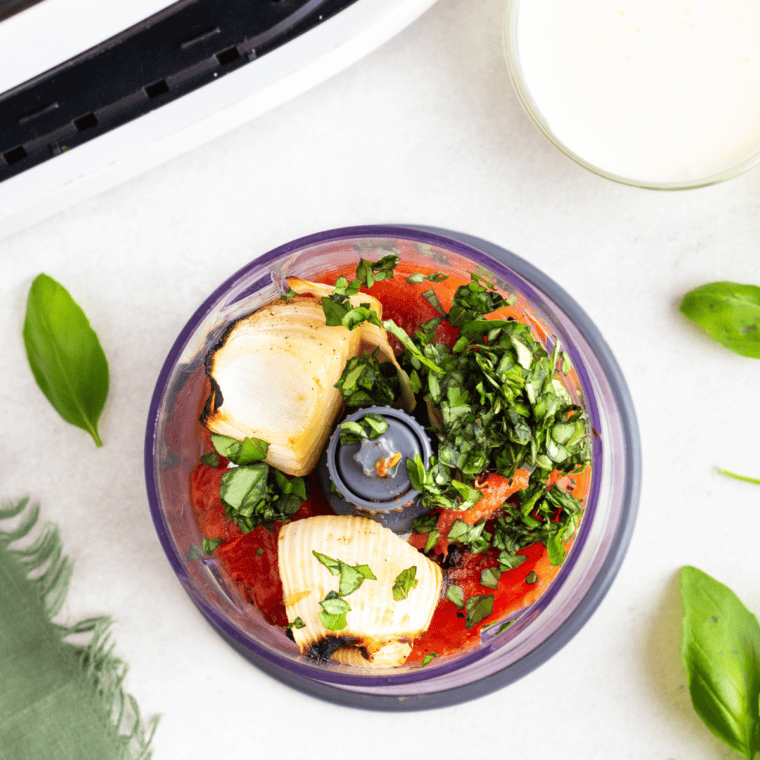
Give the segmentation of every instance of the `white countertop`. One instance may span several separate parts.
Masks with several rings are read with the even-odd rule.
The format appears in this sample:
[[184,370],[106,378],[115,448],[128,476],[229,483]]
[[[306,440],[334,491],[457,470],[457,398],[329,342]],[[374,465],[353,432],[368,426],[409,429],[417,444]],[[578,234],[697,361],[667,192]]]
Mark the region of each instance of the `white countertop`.
[[[306,757],[362,758],[559,755],[565,760],[727,760],[735,755],[716,741],[692,711],[679,655],[682,612],[677,575],[681,566],[692,563],[732,587],[754,612],[760,612],[756,534],[760,488],[716,475],[716,465],[759,477],[757,387],[760,365],[713,344],[677,312],[683,292],[714,279],[760,284],[760,199],[758,170],[711,188],[672,193],[645,191],[610,183],[579,168],[549,145],[519,108],[506,74],[501,39],[503,0],[442,0],[398,36],[344,72],[237,130],[0,242],[1,396],[7,430],[0,445],[1,499],[28,495],[42,503],[44,517],[59,523],[67,551],[77,563],[65,615],[70,621],[111,613],[117,652],[131,666],[127,684],[146,717],[163,714],[154,742],[156,760],[189,758]],[[338,707],[298,693],[263,674],[229,648],[196,611],[165,560],[148,512],[142,465],[144,427],[154,384],[166,352],[192,312],[215,286],[249,260],[288,240],[324,229],[377,222],[446,227],[485,238],[530,261],[563,285],[596,322],[626,374],[639,417],[645,466],[641,505],[632,544],[616,581],[595,615],[567,646],[534,673],[501,691],[460,706],[407,714],[374,713]],[[97,451],[88,435],[60,420],[36,386],[27,365],[20,331],[30,281],[44,271],[66,286],[95,325],[110,362],[113,383],[100,430],[106,445]]]

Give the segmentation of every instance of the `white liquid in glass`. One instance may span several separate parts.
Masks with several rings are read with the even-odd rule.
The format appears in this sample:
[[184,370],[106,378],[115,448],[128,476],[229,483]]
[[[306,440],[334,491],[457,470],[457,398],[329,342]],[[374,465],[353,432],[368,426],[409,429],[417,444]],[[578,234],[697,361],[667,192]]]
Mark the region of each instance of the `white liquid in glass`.
[[517,54],[524,86],[550,129],[566,147],[601,170],[642,182],[687,182],[710,177],[733,167],[760,152],[760,0],[520,0],[516,24]]

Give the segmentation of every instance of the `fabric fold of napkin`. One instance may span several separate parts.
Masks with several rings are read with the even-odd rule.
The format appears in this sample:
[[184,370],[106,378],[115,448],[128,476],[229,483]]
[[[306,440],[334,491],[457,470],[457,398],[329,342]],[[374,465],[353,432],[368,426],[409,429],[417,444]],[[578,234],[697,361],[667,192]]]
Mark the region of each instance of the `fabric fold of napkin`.
[[147,729],[134,698],[123,690],[128,666],[114,654],[110,631],[112,622],[108,616],[91,618],[67,627],[53,621],[66,599],[73,568],[71,560],[64,555],[58,528],[50,523],[37,530],[39,507],[24,499],[0,507],[0,759],[22,760],[150,760],[150,745],[156,721]]

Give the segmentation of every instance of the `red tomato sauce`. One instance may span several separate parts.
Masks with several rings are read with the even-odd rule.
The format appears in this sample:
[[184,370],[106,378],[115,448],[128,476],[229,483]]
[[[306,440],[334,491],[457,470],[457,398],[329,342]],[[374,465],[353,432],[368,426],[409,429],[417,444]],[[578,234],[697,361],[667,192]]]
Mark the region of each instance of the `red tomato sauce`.
[[[484,518],[495,520],[505,502],[527,486],[529,473],[519,469],[511,480],[492,473],[480,487],[485,497],[471,510],[459,513],[443,510],[438,519],[439,538],[430,556],[445,565],[443,594],[427,631],[416,640],[407,664],[420,663],[428,655],[444,656],[478,645],[482,628],[501,620],[539,599],[560,569],[549,564],[546,547],[536,543],[518,552],[527,558],[519,567],[501,574],[496,590],[480,584],[482,570],[498,566],[498,550],[490,549],[482,554],[460,553],[455,562],[445,562],[450,546],[445,537],[457,518],[473,524]],[[218,468],[199,463],[191,475],[192,506],[199,529],[207,539],[223,539],[215,554],[245,600],[255,604],[269,624],[287,626],[277,555],[277,541],[281,523],[276,523],[272,531],[262,526],[245,535],[234,522],[227,519],[219,494],[219,483],[228,463],[222,459]],[[367,291],[382,303],[384,319],[391,318],[410,335],[420,326],[441,315],[422,294],[432,289],[445,310],[449,309],[456,289],[467,282],[451,277],[441,282],[406,283],[407,275],[422,271],[417,267],[400,264],[393,279],[376,282]],[[493,595],[493,612],[483,621],[467,629],[465,612],[444,596],[450,585],[460,586],[466,597]],[[308,499],[293,518],[298,519],[332,512],[312,472]],[[588,491],[589,471],[587,467],[581,474],[551,479],[584,501]],[[546,336],[533,317],[516,304],[501,310],[488,318],[514,317],[537,328],[539,340]],[[436,330],[437,341],[452,347],[459,331],[444,320]],[[347,267],[319,278],[322,283],[332,284],[342,275],[354,278],[354,267]],[[412,533],[408,541],[419,549],[424,549],[427,536]]]
[[[214,467],[204,464],[198,464],[191,474],[192,503],[196,522],[203,536],[210,539],[223,539],[215,554],[245,600],[255,605],[270,624],[282,626],[287,625],[277,551],[279,533],[282,523],[276,522],[272,531],[263,525],[245,535],[233,520],[228,520],[219,494],[219,485],[228,463],[221,457],[219,467]],[[314,474],[309,477],[309,496],[296,513],[293,519],[300,519],[332,512],[316,481]]]

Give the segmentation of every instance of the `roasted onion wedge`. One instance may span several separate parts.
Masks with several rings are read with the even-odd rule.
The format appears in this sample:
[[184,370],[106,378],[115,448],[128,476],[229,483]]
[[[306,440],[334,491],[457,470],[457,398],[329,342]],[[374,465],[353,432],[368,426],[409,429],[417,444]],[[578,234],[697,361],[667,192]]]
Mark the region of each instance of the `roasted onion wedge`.
[[273,302],[233,324],[207,359],[206,368],[212,383],[212,390],[200,421],[212,432],[241,439],[247,436],[263,439],[271,445],[265,462],[290,475],[303,476],[312,469],[324,445],[333,421],[341,406],[340,392],[333,387],[339,378],[347,360],[358,352],[360,336],[341,327],[327,327],[320,301],[313,298],[297,297]]
[[[342,662],[363,667],[395,667],[404,663],[412,648],[413,641],[427,629],[441,594],[442,574],[439,567],[392,531],[369,519],[351,516],[318,516],[289,523],[282,528],[279,537],[279,570],[284,592],[284,601],[289,623],[300,619],[302,627],[292,627],[294,639],[303,654],[319,658],[326,652]],[[335,631],[326,627],[320,617],[323,607],[319,604],[331,593],[340,593],[341,576],[335,575],[314,555],[315,551],[322,555],[350,566],[368,566],[376,578],[364,580],[357,589],[343,597],[350,607],[345,617],[345,627]],[[413,567],[417,584],[406,588],[406,598],[395,598],[393,590],[398,580]]]
[[[401,394],[401,407],[410,414],[416,406],[416,399],[411,387],[411,383],[408,375],[398,362],[384,329],[376,325],[365,323],[359,327],[361,342],[361,350],[378,348],[378,355],[381,361],[389,361],[393,363],[399,377]],[[333,287],[320,283],[315,283],[294,278],[289,278],[288,283],[291,289],[300,294],[309,293],[319,298],[329,296],[333,291]],[[372,296],[362,293],[351,298],[351,304],[370,303],[371,308],[382,318],[381,303]]]
[[[288,282],[295,291],[309,294],[275,301],[234,323],[206,359],[206,369],[213,386],[200,421],[212,432],[240,439],[251,437],[263,439],[270,444],[266,462],[291,476],[306,475],[315,465],[342,404],[340,393],[334,386],[339,379],[347,361],[368,346],[380,346],[382,355],[398,366],[384,331],[368,322],[351,331],[342,326],[327,326],[320,296],[333,291],[330,286],[293,279]],[[366,303],[381,317],[383,308],[378,300],[366,294],[351,296],[352,304]],[[406,375],[400,368],[403,399],[413,398]]]

